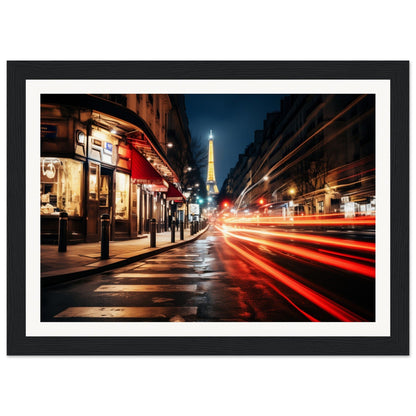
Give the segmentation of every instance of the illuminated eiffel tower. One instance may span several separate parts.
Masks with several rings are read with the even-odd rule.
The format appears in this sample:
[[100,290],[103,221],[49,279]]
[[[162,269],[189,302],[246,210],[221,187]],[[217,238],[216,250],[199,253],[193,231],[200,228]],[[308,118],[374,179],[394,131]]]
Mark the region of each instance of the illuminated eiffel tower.
[[215,195],[217,195],[219,192],[216,182],[215,176],[214,165],[214,158],[213,137],[212,130],[210,130],[209,139],[209,143],[208,164],[207,177],[206,186],[208,194],[208,196]]

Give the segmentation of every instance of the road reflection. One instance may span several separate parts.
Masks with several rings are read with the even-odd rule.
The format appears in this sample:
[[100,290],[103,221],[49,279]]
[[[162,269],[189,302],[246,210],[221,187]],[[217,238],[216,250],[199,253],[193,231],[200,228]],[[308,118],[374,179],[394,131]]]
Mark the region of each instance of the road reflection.
[[[256,217],[244,218],[232,217],[216,223],[215,228],[222,233],[226,245],[234,251],[236,256],[244,259],[270,277],[275,291],[311,321],[323,320],[316,312],[316,307],[328,314],[335,320],[347,322],[375,321],[375,248],[374,235],[375,217],[340,218],[336,216],[326,215],[294,218],[290,220],[279,217]],[[310,303],[315,307],[309,308]]]

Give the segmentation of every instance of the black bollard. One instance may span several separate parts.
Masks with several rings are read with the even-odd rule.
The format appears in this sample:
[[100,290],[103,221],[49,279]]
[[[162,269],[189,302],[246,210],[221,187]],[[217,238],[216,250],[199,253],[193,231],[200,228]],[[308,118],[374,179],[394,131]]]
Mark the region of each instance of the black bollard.
[[156,221],[155,219],[151,219],[150,222],[150,247],[156,247]]
[[199,232],[199,221],[196,221],[196,225],[195,223],[196,227],[195,233],[196,231],[196,233]]
[[188,224],[190,224],[190,235],[193,235],[194,234],[193,229],[193,221],[192,221]]
[[58,241],[58,252],[66,252],[67,250],[67,241],[68,219],[68,214],[65,212],[61,212],[59,215],[59,220]]
[[171,227],[171,242],[174,243],[175,241],[175,230],[176,224],[175,220],[172,220]]
[[180,221],[180,239],[183,240],[184,240],[184,222],[182,221]]
[[109,251],[110,229],[110,218],[109,214],[104,214],[102,215],[101,216],[101,259],[108,259],[109,257]]

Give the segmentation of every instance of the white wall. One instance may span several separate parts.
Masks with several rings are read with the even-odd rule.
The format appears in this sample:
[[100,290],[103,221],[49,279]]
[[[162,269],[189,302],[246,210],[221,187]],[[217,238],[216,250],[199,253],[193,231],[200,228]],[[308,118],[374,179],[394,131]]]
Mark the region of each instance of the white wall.
[[[316,1],[279,2],[273,1],[199,2],[191,1],[133,2],[83,1],[59,2],[53,1],[31,2],[17,1],[2,2],[2,23],[0,27],[2,43],[2,143],[1,178],[3,191],[6,183],[5,109],[6,60],[76,60],[202,59],[327,60],[414,60],[416,52],[412,40],[415,34],[414,16],[410,1],[380,2],[367,2],[352,0],[348,2]],[[416,357],[189,357],[6,357],[6,326],[4,317],[2,321],[2,332],[0,409],[7,415],[125,415],[129,414],[154,415],[271,415],[382,415],[386,414],[409,415],[415,410],[414,387],[416,368]],[[6,315],[6,286],[4,278],[2,288],[2,313]],[[1,230],[5,229],[5,205],[1,204]],[[5,235],[2,231],[2,260],[5,260]],[[411,301],[415,301],[415,284],[411,284]],[[187,8],[174,17],[180,4]],[[411,148],[412,161],[416,157],[414,144]],[[411,265],[411,277],[415,278],[414,261]],[[6,265],[2,262],[2,276],[6,276]],[[411,79],[415,79],[415,65],[411,69]],[[415,226],[411,221],[412,235],[414,242]],[[412,168],[412,184],[414,189],[415,174]],[[416,82],[411,82],[413,98]],[[410,322],[414,322],[414,307]],[[410,341],[415,342],[414,330]],[[414,193],[410,196],[414,206]]]

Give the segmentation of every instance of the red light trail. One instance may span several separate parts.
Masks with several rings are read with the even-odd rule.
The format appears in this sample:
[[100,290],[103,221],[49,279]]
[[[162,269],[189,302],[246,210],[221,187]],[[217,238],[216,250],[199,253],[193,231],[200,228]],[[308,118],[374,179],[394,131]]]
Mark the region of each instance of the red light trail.
[[257,245],[263,245],[272,249],[295,255],[296,256],[305,258],[316,262],[348,271],[357,273],[371,278],[375,278],[375,267],[365,265],[348,260],[338,258],[334,256],[317,252],[315,251],[297,246],[290,245],[264,239],[255,238],[239,235],[237,233],[219,229],[226,235]]
[[[339,247],[344,248],[363,251],[375,252],[375,243],[362,242],[358,241],[350,240],[345,240],[336,238],[320,236],[316,236],[308,234],[294,233],[287,232],[267,231],[255,229],[243,228],[245,229],[239,228],[236,231],[240,233],[251,233],[265,235],[284,239],[297,240],[313,244],[323,244],[327,246]],[[337,254],[339,253],[329,252],[333,254]]]
[[319,251],[327,253],[350,258],[368,262],[375,263],[375,259],[371,259],[358,256],[349,255],[344,253],[335,252],[322,249],[318,249],[318,251]]
[[[327,215],[315,216],[306,216],[284,217],[263,217],[257,216],[229,218],[224,222],[228,223],[255,224],[280,225],[293,225],[334,226],[344,226],[348,225],[365,226],[375,226],[375,216],[364,216],[352,218],[339,218],[338,214],[325,214]],[[336,216],[337,218],[327,218],[331,216]]]
[[[301,283],[280,270],[278,270],[275,264],[245,248],[242,248],[230,242],[228,238],[224,235],[226,244],[232,248],[237,252],[266,273],[278,281],[282,283],[331,315],[337,319],[344,322],[356,322],[365,321],[363,318],[342,306]],[[285,299],[289,301],[294,306],[310,320],[316,322],[318,320],[305,312],[291,300],[289,300],[287,296],[283,295]],[[273,287],[276,292],[283,294],[277,288]],[[220,231],[224,232],[220,227],[215,227]]]

